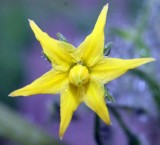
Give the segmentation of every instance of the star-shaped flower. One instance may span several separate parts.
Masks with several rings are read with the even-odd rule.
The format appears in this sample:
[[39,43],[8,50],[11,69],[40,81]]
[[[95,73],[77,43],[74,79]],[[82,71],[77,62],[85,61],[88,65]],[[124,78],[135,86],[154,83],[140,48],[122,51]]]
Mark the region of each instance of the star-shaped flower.
[[32,20],[29,20],[32,29],[37,39],[42,46],[44,52],[51,62],[53,68],[45,74],[30,84],[26,86],[11,93],[10,96],[26,96],[38,94],[55,94],[60,93],[60,116],[61,118],[59,136],[62,138],[71,120],[73,112],[77,109],[81,102],[83,102],[99,116],[106,124],[110,124],[110,119],[109,114],[104,97],[105,95],[105,89],[103,85],[120,76],[129,70],[154,60],[153,58],[142,58],[127,60],[122,59],[105,57],[103,53],[104,53],[104,40],[105,42],[104,30],[106,21],[106,17],[108,9],[108,4],[103,7],[93,30],[89,36],[76,48],[72,45],[66,42],[53,39],[39,28]]

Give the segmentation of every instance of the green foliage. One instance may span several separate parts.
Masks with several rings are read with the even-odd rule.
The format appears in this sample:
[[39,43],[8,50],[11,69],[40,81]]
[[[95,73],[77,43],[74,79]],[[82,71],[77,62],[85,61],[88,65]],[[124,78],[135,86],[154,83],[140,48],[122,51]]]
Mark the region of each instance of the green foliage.
[[7,104],[11,106],[15,106],[16,99],[8,99],[8,94],[12,91],[10,90],[15,89],[20,86],[19,85],[21,82],[23,76],[23,72],[22,67],[23,66],[22,61],[22,51],[24,51],[25,46],[23,45],[27,43],[28,36],[25,17],[25,14],[20,4],[15,2],[8,3],[8,1],[0,1],[0,17],[1,21],[0,26],[0,34],[1,32],[0,39],[0,69],[1,91],[1,95],[0,100]]
[[143,8],[144,2],[144,0],[133,0],[135,1],[130,0],[129,2],[128,0],[128,6],[129,4],[128,11],[127,9],[129,17],[133,19],[134,17],[134,21],[136,19],[140,12]]
[[149,75],[144,72],[140,70],[135,69],[135,70],[130,71],[131,74],[137,77],[139,77],[139,78],[144,80],[147,84],[148,85],[153,96],[153,98],[156,104],[157,104],[158,110],[160,113],[160,85],[155,79],[152,75]]
[[20,144],[21,145],[67,145],[64,143],[60,142],[56,140],[52,137],[46,132],[45,131],[34,124],[30,123],[24,119],[14,111],[10,109],[1,103],[0,104],[0,135],[11,140],[16,143]]
[[[122,28],[113,28],[111,29],[111,33],[114,35],[118,35],[118,36],[126,41],[127,41],[131,42],[136,49],[140,56],[143,57],[149,57],[151,54],[150,49],[152,49],[148,46],[148,42],[144,39],[144,34],[145,36],[146,30],[150,29],[148,27],[148,26],[150,18],[151,8],[152,2],[150,1],[146,2],[142,1],[137,1],[138,0],[134,1],[130,1],[131,5],[131,9],[129,10],[136,12],[140,12],[138,13],[128,13],[131,14],[137,14],[136,17],[137,19],[133,21],[136,22],[134,26],[133,25],[130,27],[126,29]],[[134,9],[137,8],[139,9],[139,11]]]

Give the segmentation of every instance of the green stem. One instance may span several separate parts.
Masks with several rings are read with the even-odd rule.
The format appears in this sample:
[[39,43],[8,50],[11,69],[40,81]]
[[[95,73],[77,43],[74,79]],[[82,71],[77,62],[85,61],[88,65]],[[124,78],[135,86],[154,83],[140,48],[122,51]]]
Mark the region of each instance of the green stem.
[[129,145],[140,145],[140,141],[139,140],[136,136],[136,135],[133,134],[126,125],[121,116],[118,112],[115,107],[111,106],[108,106],[112,112],[112,113],[115,117],[116,119],[119,123],[122,128],[126,134],[128,139]]
[[113,107],[117,110],[129,111],[132,112],[130,111],[135,112],[140,112],[144,114],[148,114],[148,113],[145,109],[141,107],[137,107],[125,105],[121,105],[117,104],[113,103],[115,104],[110,104],[106,105],[109,107]]
[[1,136],[18,143],[18,144],[27,145],[66,145],[63,143],[58,141],[53,138],[47,133],[41,129],[39,128],[34,124],[30,123],[24,119],[17,113],[1,103],[0,104],[0,134]]
[[160,95],[159,97],[160,91],[160,86],[157,82],[152,75],[149,75],[144,72],[140,70],[138,70],[134,69],[136,70],[132,70],[129,72],[136,76],[140,78],[145,81],[148,85],[153,96],[155,102],[157,105],[159,111],[160,109]]
[[95,129],[93,130],[95,130],[94,135],[95,140],[97,144],[98,145],[103,145],[101,140],[100,137],[100,121],[98,116],[97,115],[96,113],[95,116],[95,124],[94,125]]

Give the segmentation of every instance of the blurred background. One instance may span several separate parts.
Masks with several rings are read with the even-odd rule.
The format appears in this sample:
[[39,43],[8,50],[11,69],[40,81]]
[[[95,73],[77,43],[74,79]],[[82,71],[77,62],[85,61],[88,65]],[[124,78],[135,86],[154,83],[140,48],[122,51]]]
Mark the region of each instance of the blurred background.
[[[160,145],[160,64],[159,60],[160,52],[160,1],[158,0],[103,0],[44,0],[0,0],[0,93],[0,145],[93,145]],[[39,95],[28,97],[9,98],[8,94],[12,91],[28,84],[49,70],[51,66],[43,57],[41,47],[31,30],[28,23],[28,19],[32,19],[45,31],[51,36],[56,38],[56,33],[60,32],[67,38],[69,42],[77,47],[91,31],[102,8],[107,3],[109,3],[109,9],[105,34],[106,34],[106,42],[114,42],[109,56],[122,58],[126,59],[140,57],[154,57],[157,61],[145,65],[135,70],[130,71],[123,76],[113,81],[106,86],[110,94],[115,100],[114,104],[110,99],[106,99],[110,113],[112,122],[112,126],[107,126],[90,110],[82,104],[74,115],[71,123],[66,132],[62,141],[59,140],[58,134],[60,118],[59,117],[59,95]]]

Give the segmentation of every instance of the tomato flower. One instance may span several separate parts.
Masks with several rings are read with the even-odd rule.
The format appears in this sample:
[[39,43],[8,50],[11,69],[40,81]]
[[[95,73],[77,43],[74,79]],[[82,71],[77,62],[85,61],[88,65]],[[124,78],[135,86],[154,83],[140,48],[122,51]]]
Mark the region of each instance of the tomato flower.
[[110,125],[110,118],[109,114],[104,97],[105,95],[105,89],[103,85],[113,80],[122,75],[130,69],[132,69],[149,62],[154,61],[154,58],[141,58],[126,60],[115,58],[111,58],[104,56],[104,46],[105,38],[104,31],[106,20],[107,13],[108,9],[108,4],[103,7],[93,30],[80,45],[76,48],[72,45],[66,42],[53,39],[39,28],[32,20],[29,20],[30,25],[35,35],[35,36],[42,46],[44,54],[48,57],[51,62],[53,68],[45,74],[30,84],[26,86],[11,93],[9,96],[28,96],[38,94],[55,94],[60,93],[60,116],[61,118],[59,136],[62,138],[71,120],[73,112],[77,109],[81,102],[83,102],[99,116],[106,124]]

